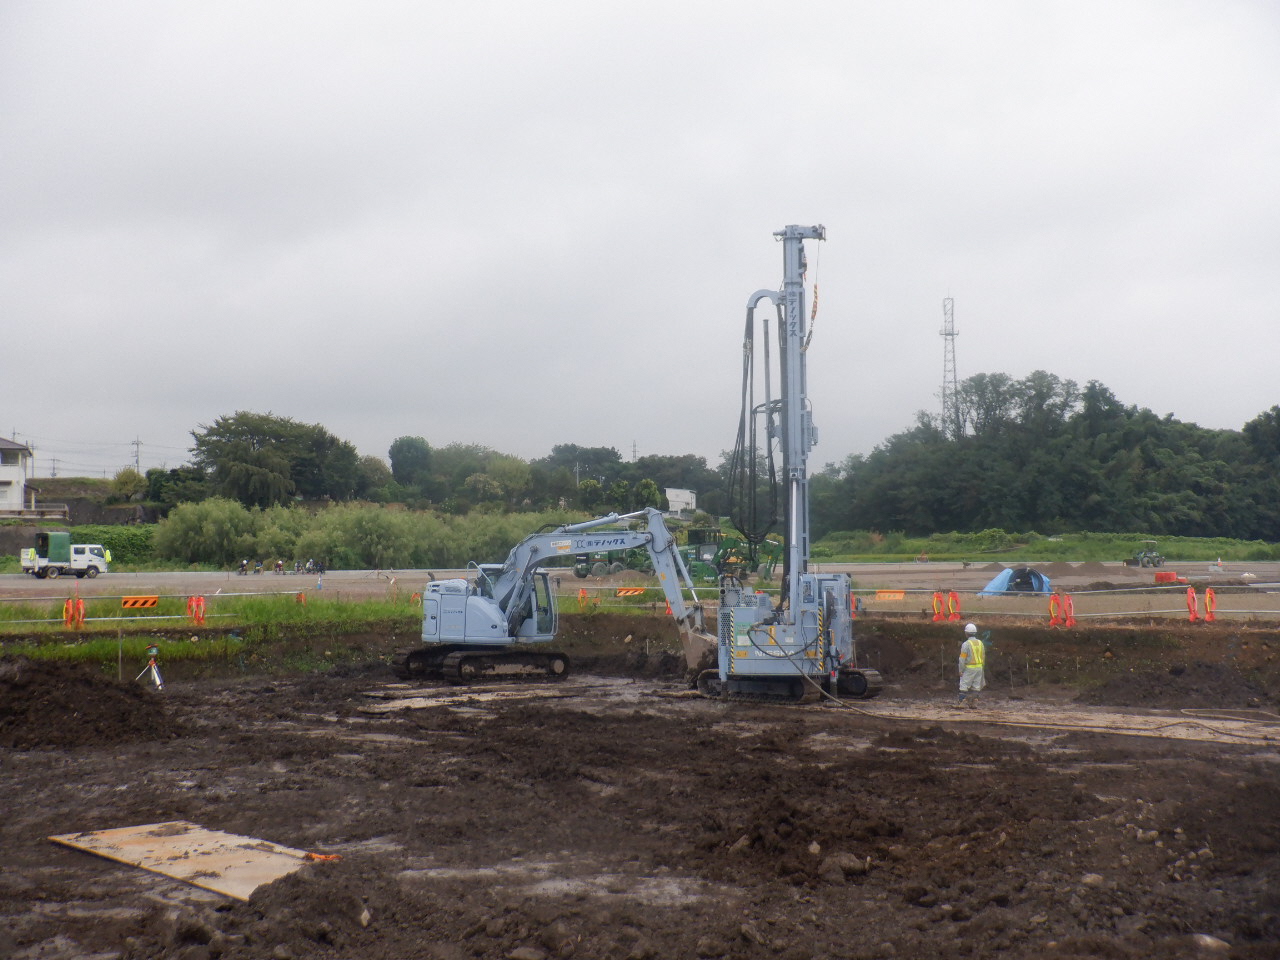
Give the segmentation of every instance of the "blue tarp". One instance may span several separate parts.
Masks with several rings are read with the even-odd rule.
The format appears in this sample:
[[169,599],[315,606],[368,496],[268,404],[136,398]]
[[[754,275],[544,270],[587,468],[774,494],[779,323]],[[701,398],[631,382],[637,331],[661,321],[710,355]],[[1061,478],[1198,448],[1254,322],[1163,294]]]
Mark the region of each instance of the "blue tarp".
[[991,580],[983,590],[979,591],[979,595],[993,595],[1015,593],[1050,593],[1050,579],[1032,568],[1026,567],[1007,568]]

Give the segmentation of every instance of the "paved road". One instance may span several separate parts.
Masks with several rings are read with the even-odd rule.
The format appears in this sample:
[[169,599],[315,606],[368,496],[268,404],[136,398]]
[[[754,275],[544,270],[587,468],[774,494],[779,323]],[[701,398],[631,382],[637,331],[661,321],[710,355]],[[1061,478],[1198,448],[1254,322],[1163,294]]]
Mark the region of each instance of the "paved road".
[[153,572],[104,574],[94,579],[59,578],[54,580],[39,580],[24,574],[0,575],[0,597],[51,597],[61,599],[78,590],[82,596],[120,596],[146,594],[211,596],[221,594],[315,591],[320,582],[324,591],[337,591],[344,595],[374,596],[388,593],[394,585],[399,589],[419,590],[433,573],[437,578],[462,575],[462,571],[334,571],[326,573],[322,579],[313,574],[251,574],[242,576],[232,572]]
[[[0,575],[0,598],[45,596],[63,598],[77,590],[84,596],[116,596],[153,593],[188,595],[314,591],[319,580],[315,575],[266,573],[241,576],[233,572],[183,572],[109,573],[92,580],[69,578],[41,581],[22,574]],[[907,563],[813,564],[815,571],[849,573],[858,590],[893,589],[930,591],[940,589],[971,593],[982,589],[995,574],[987,565],[933,562]],[[324,575],[322,589],[339,591],[345,595],[377,596],[395,588],[417,591],[431,578],[465,577],[466,570],[331,571]],[[1202,561],[1182,563],[1171,562],[1164,568],[1192,581],[1243,579],[1254,584],[1280,584],[1280,562],[1226,563],[1221,570]],[[1121,562],[1090,566],[1089,570],[1061,572],[1062,562],[1033,565],[1038,569],[1055,568],[1050,574],[1055,585],[1070,589],[1102,580],[1125,586],[1152,585],[1154,570],[1125,567]],[[579,580],[566,570],[561,578],[563,592],[574,592],[581,587],[607,587],[622,582],[630,575]]]

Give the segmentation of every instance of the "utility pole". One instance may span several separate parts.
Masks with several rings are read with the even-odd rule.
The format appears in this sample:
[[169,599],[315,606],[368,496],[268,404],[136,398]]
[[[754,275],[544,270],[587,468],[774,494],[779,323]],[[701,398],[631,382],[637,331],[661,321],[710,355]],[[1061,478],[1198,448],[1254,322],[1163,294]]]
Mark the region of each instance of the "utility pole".
[[136,438],[131,442],[135,449],[135,470],[141,475],[140,462],[140,448],[143,442]]
[[52,479],[57,477],[57,466],[58,462],[57,458],[51,458],[51,471],[50,475]]
[[944,339],[944,365],[941,397],[942,401],[942,424],[944,432],[953,440],[961,438],[963,428],[958,395],[958,382],[955,349],[955,340],[958,335],[954,321],[953,298],[948,297],[943,300],[944,321],[940,334]]

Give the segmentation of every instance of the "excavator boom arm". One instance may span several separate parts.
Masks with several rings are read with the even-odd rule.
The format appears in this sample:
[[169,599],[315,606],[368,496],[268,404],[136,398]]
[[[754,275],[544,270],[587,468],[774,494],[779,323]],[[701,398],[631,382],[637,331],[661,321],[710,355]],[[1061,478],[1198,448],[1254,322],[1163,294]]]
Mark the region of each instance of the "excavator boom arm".
[[[697,599],[695,585],[677,549],[675,538],[667,527],[660,511],[652,507],[626,514],[614,514],[529,535],[512,549],[492,586],[494,598],[507,614],[513,632],[526,606],[533,583],[533,571],[556,558],[594,552],[643,548],[648,551],[665,597],[674,617],[684,629],[702,632],[704,628],[702,608]],[[630,529],[617,526],[643,519],[643,529]],[[694,597],[691,605],[685,602],[682,591],[686,586]]]

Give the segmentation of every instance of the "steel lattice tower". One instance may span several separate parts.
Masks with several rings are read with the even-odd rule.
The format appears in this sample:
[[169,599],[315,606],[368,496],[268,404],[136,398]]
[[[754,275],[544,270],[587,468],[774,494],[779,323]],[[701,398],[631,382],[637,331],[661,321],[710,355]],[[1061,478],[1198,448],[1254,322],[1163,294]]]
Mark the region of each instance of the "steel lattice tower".
[[944,339],[944,366],[941,396],[942,402],[942,429],[953,439],[958,439],[962,434],[963,430],[958,393],[958,381],[955,348],[955,339],[959,335],[955,327],[953,309],[953,298],[948,297],[943,300],[944,322],[940,334]]

